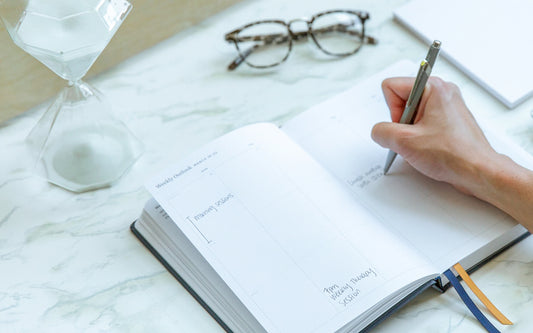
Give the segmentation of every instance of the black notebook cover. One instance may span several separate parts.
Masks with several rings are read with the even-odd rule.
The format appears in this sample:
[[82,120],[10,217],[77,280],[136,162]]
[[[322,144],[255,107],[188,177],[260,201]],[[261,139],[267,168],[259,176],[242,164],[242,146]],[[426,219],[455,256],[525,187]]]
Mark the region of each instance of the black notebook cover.
[[[528,237],[531,233],[527,232],[522,235],[504,246],[490,255],[484,259],[480,261],[473,266],[466,270],[469,275],[474,272],[480,268],[485,264],[509,248],[524,239]],[[446,291],[451,285],[449,281],[444,286],[439,276],[434,287],[442,292]],[[460,280],[462,280],[461,276],[456,277]]]
[[175,277],[178,281],[196,300],[217,322],[225,331],[229,333],[234,333],[222,320],[201,298],[188,284],[168,263],[147,241],[139,232],[135,227],[135,221],[131,224],[130,229],[133,233],[141,242],[155,257],[169,272],[169,273]]

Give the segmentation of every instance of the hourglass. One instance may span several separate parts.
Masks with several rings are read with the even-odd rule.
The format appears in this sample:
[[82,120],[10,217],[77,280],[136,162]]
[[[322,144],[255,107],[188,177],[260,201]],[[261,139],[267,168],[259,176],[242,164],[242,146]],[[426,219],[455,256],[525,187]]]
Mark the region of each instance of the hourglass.
[[35,166],[36,172],[52,183],[75,192],[81,192],[108,186],[121,177],[139,157],[142,151],[142,145],[131,133],[126,126],[111,115],[111,105],[100,92],[81,80],[107,45],[131,9],[131,4],[124,0],[0,0],[0,16],[14,43],[45,65],[59,76],[68,81],[67,87],[63,89],[27,137],[26,144],[36,161]]

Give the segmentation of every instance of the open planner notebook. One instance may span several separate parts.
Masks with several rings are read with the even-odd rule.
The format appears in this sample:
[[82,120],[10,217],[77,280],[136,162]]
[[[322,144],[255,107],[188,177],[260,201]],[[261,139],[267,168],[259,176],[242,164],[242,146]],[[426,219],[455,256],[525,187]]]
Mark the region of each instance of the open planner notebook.
[[[471,269],[526,234],[526,230],[501,211],[472,197],[461,194],[450,186],[424,177],[399,158],[385,177],[382,173],[387,151],[371,141],[370,130],[376,122],[389,120],[389,113],[381,93],[380,83],[384,77],[412,73],[418,66],[409,62],[400,62],[349,90],[301,114],[280,128],[266,123],[250,125],[234,131],[210,143],[149,181],[146,185],[153,197],[146,205],[140,218],[132,224],[132,230],[165,266],[215,318],[229,332],[357,332],[373,325],[428,286],[445,284],[442,273],[458,261],[467,269]],[[533,168],[533,157],[503,138],[489,137],[496,149],[503,150],[521,164]]]

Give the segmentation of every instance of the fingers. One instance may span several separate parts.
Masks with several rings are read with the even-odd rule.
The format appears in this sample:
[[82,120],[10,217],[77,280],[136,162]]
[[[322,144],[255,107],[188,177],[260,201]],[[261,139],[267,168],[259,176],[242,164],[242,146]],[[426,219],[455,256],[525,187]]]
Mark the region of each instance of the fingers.
[[415,78],[405,77],[395,77],[386,79],[382,83],[382,90],[387,104],[390,110],[391,114],[391,118],[393,122],[399,122],[400,119],[405,107],[406,102],[413,86]]
[[[393,122],[399,122],[400,119],[411,91],[414,84],[415,78],[409,77],[394,77],[386,79],[382,82],[382,87],[383,93],[391,114],[391,118]],[[432,90],[438,90],[442,93],[443,90],[450,90],[455,85],[444,81],[438,77],[430,77],[421,100],[418,114],[415,122],[420,119],[424,111],[426,103]]]
[[375,125],[372,130],[371,135],[372,139],[376,142],[381,146],[392,150],[402,155],[407,147],[406,143],[407,139],[413,135],[412,130],[412,126],[408,125],[388,122],[382,122]]

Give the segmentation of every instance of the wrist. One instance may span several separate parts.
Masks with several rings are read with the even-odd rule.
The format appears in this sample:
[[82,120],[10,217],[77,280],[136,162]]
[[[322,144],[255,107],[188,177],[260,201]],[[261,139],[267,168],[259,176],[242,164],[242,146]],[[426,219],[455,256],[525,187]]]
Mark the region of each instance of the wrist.
[[499,202],[501,201],[502,192],[507,192],[512,184],[512,177],[514,177],[514,170],[515,166],[513,161],[507,156],[494,152],[490,157],[482,160],[476,160],[474,169],[477,176],[477,181],[473,189],[472,194],[477,197],[494,205],[499,206]]
[[494,152],[494,155],[483,161],[476,161],[476,169],[478,173],[477,184],[472,187],[472,195],[493,205],[504,211],[521,223],[528,222],[532,217],[529,210],[525,208],[533,204],[533,193],[530,191],[533,185],[533,172],[520,166],[507,156]]

